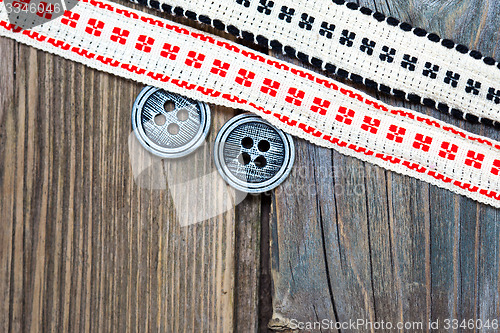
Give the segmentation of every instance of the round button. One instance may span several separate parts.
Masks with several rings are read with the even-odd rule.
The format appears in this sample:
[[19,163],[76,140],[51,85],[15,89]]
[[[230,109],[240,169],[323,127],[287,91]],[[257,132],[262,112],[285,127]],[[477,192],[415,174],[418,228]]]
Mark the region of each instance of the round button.
[[206,104],[154,87],[147,87],[143,89],[135,100],[132,112],[132,128],[139,141],[147,150],[156,155],[165,158],[176,158],[185,156],[197,149],[203,142],[208,134],[210,126],[210,109]]
[[276,128],[258,116],[247,114],[243,114],[233,118],[223,125],[216,137],[214,151],[214,160],[217,168],[223,179],[231,186],[241,191],[249,193],[262,193],[273,189],[283,182],[291,171],[295,157],[295,147],[291,136]]

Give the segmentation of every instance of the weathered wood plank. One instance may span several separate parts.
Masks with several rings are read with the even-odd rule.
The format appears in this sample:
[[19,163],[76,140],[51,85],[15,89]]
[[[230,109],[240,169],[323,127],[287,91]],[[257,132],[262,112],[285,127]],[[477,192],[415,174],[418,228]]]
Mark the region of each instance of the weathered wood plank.
[[[375,321],[408,322],[422,322],[424,330],[429,320],[460,319],[494,319],[499,317],[499,239],[498,224],[500,217],[498,210],[416,180],[391,172],[299,142],[297,156],[309,156],[311,150],[316,150],[315,158],[298,159],[295,167],[308,171],[301,174],[293,171],[286,183],[275,194],[272,213],[271,234],[272,265],[274,292],[273,303],[274,314],[270,326],[275,329],[290,329],[290,319],[312,322],[324,319],[344,321],[360,319]],[[495,57],[500,49],[498,33],[500,4],[490,1],[453,1],[444,3],[431,1],[380,1],[366,0],[359,3],[475,48]],[[476,133],[499,139],[498,131],[485,127],[467,124],[423,107],[403,103],[386,96],[379,96],[390,104],[408,106]],[[314,250],[315,257],[305,263],[297,259],[297,254],[305,247],[318,241],[318,233],[310,232],[322,224],[321,240],[324,251]],[[299,191],[304,184],[314,184],[309,192]],[[317,271],[319,267],[328,267],[320,274],[309,274]],[[317,303],[324,306],[319,313],[314,311]],[[293,284],[294,280],[301,281],[299,287]],[[310,170],[318,170],[319,178]]]
[[[166,180],[170,174],[181,175],[182,162],[154,163],[138,176],[133,169],[134,160],[144,158],[144,152],[130,151],[130,115],[132,104],[142,85],[89,69],[83,66],[33,49],[4,38],[0,38],[0,185],[0,294],[3,300],[0,310],[0,331],[5,332],[34,331],[155,331],[170,332],[191,331],[230,332],[237,327],[249,332],[258,330],[258,289],[260,253],[260,197],[251,197],[238,206],[204,222],[187,226],[181,225],[183,208]],[[208,184],[201,194],[206,200],[194,200],[199,190],[191,186],[193,200],[189,208],[193,212],[218,208],[220,196],[229,190],[220,179]],[[191,156],[190,175],[216,174],[209,144]],[[234,114],[234,110],[212,106],[212,127],[207,143],[213,142],[218,129]]]
[[260,207],[262,199],[260,196],[249,195],[244,203],[237,206],[236,210],[237,216],[236,249],[235,253],[236,257],[235,261],[236,265],[235,270],[235,323],[234,332],[241,332],[256,333],[259,328],[259,316],[258,305],[259,301],[260,257],[261,222],[262,218],[260,209],[256,211],[255,206]]
[[[9,307],[13,296],[10,288],[13,278],[11,269],[14,238],[14,223],[15,212],[14,203],[16,183],[14,183],[16,168],[16,161],[0,159],[0,170],[6,170],[0,173],[0,189],[2,196],[9,199],[0,201],[0,245],[0,286],[0,298],[4,300],[0,306],[0,330],[6,332],[9,330],[10,318]],[[0,39],[0,75],[3,79],[0,82],[0,140],[3,144],[0,145],[0,156],[4,155],[6,151],[10,151],[14,149],[16,141],[12,140],[6,141],[5,136],[12,136],[15,128],[15,120],[11,117],[7,118],[5,115],[14,111],[14,75],[15,71],[14,56],[14,42],[6,39]]]
[[[323,203],[317,201],[313,184],[315,177],[324,177],[317,173],[316,152],[320,148],[311,146],[300,140],[295,140],[297,153],[294,167],[287,181],[276,190],[271,212],[271,260],[272,274],[274,286],[273,303],[274,314],[269,326],[274,329],[280,329],[288,325],[287,319],[302,319],[306,317],[334,318],[334,312],[330,297],[330,287],[328,283],[328,269],[324,254],[323,239],[323,231],[324,223],[328,223],[327,216],[324,220],[321,208]],[[286,314],[294,312],[295,317],[281,317],[281,313]],[[331,151],[322,149],[327,155],[331,155]],[[327,187],[329,182],[323,182]]]
[[[182,228],[178,223],[179,207],[167,190],[140,189],[130,167],[128,145],[130,107],[141,86],[19,45],[7,39],[0,39],[0,72],[5,80],[0,81],[0,230],[0,294],[7,300],[0,310],[0,329],[7,331],[33,330],[110,331],[254,331],[258,329],[257,291],[259,261],[260,221],[266,218],[260,211],[261,199],[251,197],[236,209],[203,223]],[[499,211],[451,193],[297,140],[297,163],[288,181],[274,193],[270,226],[274,291],[274,317],[269,326],[279,330],[288,327],[290,318],[302,320],[345,320],[362,318],[374,321],[425,321],[452,317],[492,319],[500,316]],[[499,5],[491,1],[474,2],[394,1],[363,1],[359,2],[494,55],[498,54]],[[478,133],[499,139],[498,132],[484,127],[468,125],[424,108],[411,107]],[[151,167],[142,175],[150,184],[163,174],[180,169],[176,163]],[[230,109],[214,108],[214,125],[208,141],[213,141],[217,129],[234,113]],[[210,147],[203,148],[193,169],[212,172]],[[213,189],[221,194],[222,188],[215,184]],[[400,102],[383,97],[395,105]],[[192,209],[202,209],[197,203]]]

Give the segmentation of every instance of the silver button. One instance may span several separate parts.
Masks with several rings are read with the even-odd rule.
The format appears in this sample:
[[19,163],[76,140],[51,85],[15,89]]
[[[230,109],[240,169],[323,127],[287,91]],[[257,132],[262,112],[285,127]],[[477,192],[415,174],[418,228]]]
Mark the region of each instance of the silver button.
[[132,112],[132,124],[133,130],[139,141],[147,150],[154,154],[163,158],[176,158],[185,156],[197,149],[204,141],[208,133],[210,126],[210,109],[206,104],[154,87],[146,87],[140,93],[135,101]]
[[249,193],[260,193],[271,190],[283,182],[290,172],[295,158],[295,148],[291,136],[276,128],[258,116],[247,114],[243,114],[233,118],[223,125],[216,137],[214,151],[214,160],[217,168],[223,179],[231,186],[241,191]]

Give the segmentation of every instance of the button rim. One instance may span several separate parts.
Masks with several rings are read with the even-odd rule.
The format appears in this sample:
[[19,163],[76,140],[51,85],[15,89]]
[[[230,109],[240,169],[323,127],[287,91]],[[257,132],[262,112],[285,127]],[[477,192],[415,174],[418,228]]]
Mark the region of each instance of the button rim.
[[[295,160],[295,145],[291,135],[284,132],[267,121],[256,115],[249,113],[243,113],[228,120],[219,130],[215,139],[213,152],[215,165],[219,173],[226,183],[232,187],[243,192],[254,194],[263,193],[274,189],[282,183],[289,176]],[[245,183],[233,175],[229,170],[226,164],[221,162],[224,161],[223,151],[226,138],[236,127],[250,121],[257,121],[265,124],[273,128],[279,134],[282,139],[285,150],[284,162],[286,161],[275,175],[266,181],[258,183]]]
[[133,105],[131,115],[132,129],[137,139],[146,150],[156,156],[167,159],[173,159],[183,157],[189,155],[201,146],[208,135],[211,124],[211,111],[209,106],[205,103],[195,100],[201,112],[200,129],[194,138],[187,143],[186,145],[174,148],[168,148],[162,147],[151,141],[142,128],[141,123],[141,116],[144,104],[145,104],[149,97],[159,90],[191,100],[191,99],[164,89],[152,86],[146,86],[141,91],[136,98]]

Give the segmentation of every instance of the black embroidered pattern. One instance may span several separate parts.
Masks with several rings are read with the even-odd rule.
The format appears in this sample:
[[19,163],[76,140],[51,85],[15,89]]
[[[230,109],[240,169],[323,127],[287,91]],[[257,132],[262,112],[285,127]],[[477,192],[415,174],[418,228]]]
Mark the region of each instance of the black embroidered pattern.
[[333,37],[333,33],[335,30],[335,26],[334,24],[330,24],[326,22],[322,22],[320,31],[319,32],[320,35],[325,37],[329,39],[332,39]]
[[467,46],[461,44],[457,44],[459,45],[456,45],[455,49],[460,53],[465,54],[469,52],[469,50]]
[[482,85],[480,82],[475,81],[471,79],[470,78],[467,82],[467,86],[466,86],[465,90],[467,93],[471,93],[475,95],[479,95],[479,92]]
[[423,29],[419,28],[415,28],[414,27],[413,32],[416,36],[422,37],[427,35],[427,31]]
[[383,54],[382,52],[379,56],[380,60],[385,61],[389,63],[391,63],[394,61],[394,57],[396,53],[396,51],[394,48],[390,48],[387,46],[383,46],[382,48]]
[[258,12],[263,13],[266,15],[270,15],[273,7],[274,7],[274,2],[272,1],[264,0],[260,0],[259,5],[257,8]]
[[371,55],[373,54],[373,50],[376,44],[375,42],[370,40],[367,38],[363,38],[362,41],[360,48],[361,51],[367,53],[365,54]]
[[402,68],[408,69],[410,71],[415,71],[417,62],[418,60],[416,57],[406,54],[403,56],[403,60],[401,63]]
[[439,36],[438,35],[434,33],[431,33],[427,35],[427,38],[431,41],[437,43],[441,40]]
[[439,71],[439,67],[438,65],[434,65],[429,62],[426,62],[425,64],[425,68],[423,71],[423,75],[432,79],[436,79],[437,77],[437,72]]
[[301,20],[299,23],[299,27],[303,29],[310,30],[312,30],[312,27],[315,20],[315,18],[305,13],[304,12],[301,16]]
[[499,104],[500,104],[500,90],[496,90],[493,88],[489,88],[487,96],[488,101],[489,100],[494,101],[494,103]]
[[278,16],[279,19],[282,20],[286,21],[287,23],[291,23],[293,15],[295,14],[295,9],[291,8],[286,7],[288,6],[282,6],[281,9],[281,11]]
[[357,35],[353,32],[349,32],[348,30],[343,30],[342,33],[342,35],[339,40],[340,44],[344,45],[348,47],[352,47],[353,46],[353,42],[356,36]]
[[248,0],[236,0],[236,3],[248,8],[250,5],[250,1]]
[[404,22],[399,25],[400,29],[407,32],[411,31],[412,27],[409,23]]
[[458,86],[458,82],[460,78],[460,74],[452,72],[453,71],[448,71],[446,72],[446,76],[444,79],[444,83],[449,84],[454,88],[455,88]]
[[[455,117],[473,122],[479,122],[500,129],[500,122],[485,118],[480,118],[427,98],[422,99],[418,95],[406,93],[398,89],[394,89],[354,73],[350,73],[330,63],[325,63],[320,59],[309,56],[275,40],[271,41],[260,35],[256,36],[248,31],[241,31],[235,27],[230,25],[226,27],[220,20],[212,20],[204,15],[199,15],[190,11],[185,11],[179,7],[173,7],[164,3],[160,4],[157,0],[131,0],[132,2],[139,3],[158,10],[196,20],[263,46],[270,47],[287,55],[309,63],[330,73],[361,83],[370,88],[418,103],[434,107]],[[385,21],[389,26],[398,26],[402,30],[423,37],[440,44],[447,49],[453,49],[462,54],[466,54],[491,66],[495,66],[500,70],[500,63],[489,57],[485,57],[478,51],[470,51],[465,45],[457,44],[448,39],[442,39],[437,35],[418,28],[414,28],[409,24],[392,17],[386,17],[381,13],[375,12],[351,2],[347,3],[343,0],[331,0],[338,5],[346,5],[349,9],[358,10],[365,15],[370,15],[379,22]],[[330,39],[334,38],[335,25],[323,21],[317,31],[322,36]],[[396,50],[385,45],[379,55],[380,61],[394,62],[396,54]],[[352,47],[356,36],[354,32],[343,30],[339,40],[340,45]],[[456,89],[461,78],[460,74],[447,70],[443,81]],[[400,66],[414,72],[418,59],[411,55],[404,54]],[[295,9],[283,6],[278,13],[278,18],[292,24],[292,19],[295,14]],[[274,8],[274,1],[264,0],[259,0],[258,11],[266,15],[271,15]],[[314,25],[314,17],[310,17],[307,13],[303,13],[298,26],[312,32]],[[479,95],[482,86],[481,82],[468,79],[465,89],[467,93]],[[500,90],[490,87],[486,95],[487,99],[500,105]],[[360,51],[370,55],[371,43],[364,37],[359,45]],[[439,71],[434,66],[426,67],[422,74],[431,78]],[[252,0],[235,0],[237,4],[249,8]]]

